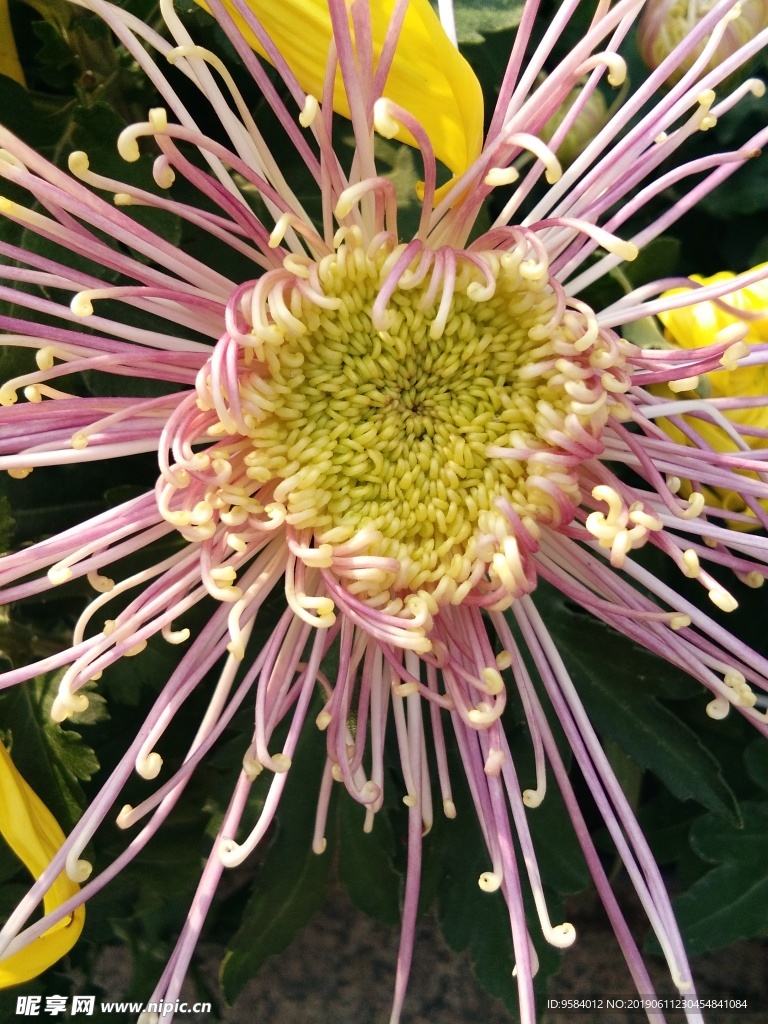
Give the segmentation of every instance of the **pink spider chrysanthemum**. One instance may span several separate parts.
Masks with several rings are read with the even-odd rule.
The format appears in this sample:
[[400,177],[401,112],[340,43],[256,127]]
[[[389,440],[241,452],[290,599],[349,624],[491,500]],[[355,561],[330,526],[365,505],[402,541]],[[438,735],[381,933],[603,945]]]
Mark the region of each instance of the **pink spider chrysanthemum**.
[[[522,1022],[534,1022],[534,960],[522,895],[531,890],[544,938],[562,948],[574,941],[574,926],[550,922],[527,820],[554,776],[639,992],[654,990],[592,842],[517,637],[521,635],[589,790],[641,900],[680,992],[692,992],[692,978],[660,873],[531,595],[541,579],[623,634],[691,674],[710,691],[709,714],[720,718],[732,708],[768,731],[752,691],[768,683],[768,662],[643,567],[632,552],[650,544],[706,589],[718,610],[734,609],[729,572],[757,587],[768,572],[768,543],[763,532],[731,530],[729,523],[768,526],[768,484],[741,427],[723,414],[741,401],[691,398],[698,375],[768,361],[768,344],[743,345],[746,326],[732,323],[701,349],[638,349],[616,331],[645,316],[727,295],[767,275],[765,268],[691,291],[689,279],[658,280],[596,313],[578,295],[636,253],[768,142],[768,129],[733,151],[681,163],[680,147],[762,83],[716,88],[768,42],[766,30],[708,71],[736,0],[719,0],[564,171],[555,153],[602,78],[621,85],[625,67],[617,51],[643,9],[639,0],[600,3],[584,35],[542,81],[540,74],[579,3],[563,2],[537,46],[530,45],[538,2],[527,2],[484,142],[479,87],[425,1],[205,2],[265,97],[318,190],[322,218],[313,224],[270,152],[222,60],[193,41],[168,0],[160,5],[172,43],[120,8],[98,0],[72,1],[100,15],[146,73],[166,104],[120,135],[118,151],[129,162],[156,146],[155,180],[168,198],[99,175],[82,152],[71,154],[68,175],[0,128],[0,176],[30,195],[28,205],[0,199],[0,212],[38,236],[111,271],[106,280],[3,242],[0,298],[25,309],[24,318],[0,317],[6,344],[37,348],[38,369],[0,388],[0,467],[18,478],[37,468],[157,452],[156,490],[0,560],[1,598],[10,603],[86,575],[98,594],[79,619],[71,648],[0,678],[5,687],[64,668],[52,714],[60,721],[88,705],[83,687],[157,635],[189,647],[100,793],[2,931],[3,950],[15,954],[100,889],[150,840],[244,700],[254,704],[254,734],[176,949],[150,1000],[174,1003],[221,874],[251,854],[274,818],[302,729],[324,729],[328,755],[319,793],[314,850],[323,853],[325,816],[334,779],[364,808],[367,830],[384,802],[386,730],[395,729],[409,820],[407,877],[392,1022],[400,1018],[413,946],[423,834],[432,821],[430,767],[436,766],[444,814],[471,813],[453,804],[444,730],[454,734],[489,854],[481,888],[501,891],[509,910]],[[396,188],[376,167],[374,132],[417,145],[423,165],[422,207],[415,237],[400,237]],[[170,212],[240,255],[237,280],[198,261],[128,215],[134,205]],[[157,784],[154,794],[116,817],[135,837],[113,864],[91,866],[81,855],[135,771]],[[180,769],[163,773],[163,735],[214,666],[219,680]],[[61,389],[68,376],[86,370],[173,383],[177,389],[159,398],[79,397]],[[501,715],[512,699],[523,709],[535,755],[535,778],[518,780]],[[128,579],[108,580],[105,566],[174,533],[187,543]],[[219,119],[218,138],[206,137],[162,69],[170,60]],[[264,601],[279,588],[288,606],[263,648],[248,640]],[[627,238],[619,235],[666,187],[691,179],[687,194]],[[239,828],[252,781],[264,769],[273,775],[261,816],[249,835]],[[27,921],[63,869],[82,889],[32,925]],[[209,594],[220,603],[196,637],[173,623]],[[344,163],[333,150],[334,108],[350,118],[355,155]],[[475,221],[493,189],[516,185],[494,222],[478,235]],[[152,330],[99,312],[106,299],[155,318]],[[706,505],[703,490],[739,492],[744,513]],[[578,85],[582,91],[546,145],[538,135]],[[715,422],[733,442],[714,449],[695,425]],[[206,198],[199,207],[172,196],[176,178]],[[668,93],[656,91],[693,52],[699,54]],[[253,49],[265,53],[285,85],[280,94]],[[326,701],[315,723],[305,719],[318,689]],[[330,681],[321,668],[332,645],[339,665]],[[657,422],[675,423],[685,440],[674,440]],[[455,175],[439,188],[438,160]],[[111,601],[131,597],[111,616]]]

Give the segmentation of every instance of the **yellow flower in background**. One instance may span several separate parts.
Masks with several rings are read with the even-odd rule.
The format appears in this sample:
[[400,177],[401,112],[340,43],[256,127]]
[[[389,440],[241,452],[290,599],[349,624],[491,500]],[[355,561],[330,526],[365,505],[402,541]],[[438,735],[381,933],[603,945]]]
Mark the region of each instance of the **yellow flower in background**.
[[[410,0],[383,94],[414,117],[426,131],[434,147],[436,157],[458,177],[470,166],[481,152],[484,126],[482,90],[475,74],[445,33],[428,0]],[[329,6],[324,0],[251,0],[250,7],[258,17],[303,89],[318,100],[322,99],[328,54],[333,36]],[[370,7],[371,32],[375,66],[379,59],[395,7],[395,0],[381,0]],[[337,66],[333,99],[333,109],[346,118],[352,117],[341,71]],[[231,3],[224,3],[247,43],[262,56],[268,56],[252,31]],[[395,138],[412,146],[417,142],[407,129],[398,124]],[[204,0],[197,0],[201,7],[209,9]]]
[[[0,833],[13,851],[37,880],[64,842],[64,834],[52,814],[19,773],[4,745],[0,743]],[[69,952],[79,937],[84,923],[85,909],[81,905],[22,950],[0,962],[0,987],[6,987],[27,981],[39,975]],[[79,885],[62,872],[43,898],[45,913],[50,913],[79,891]]]
[[[744,324],[747,328],[745,344],[768,343],[768,279],[723,296],[722,303],[750,314],[763,314],[759,319],[744,320],[711,301],[703,302],[658,314],[669,340],[686,349],[702,348],[712,344],[718,332],[735,324]],[[712,399],[735,397],[758,397],[768,395],[768,367],[760,365],[712,371],[706,375],[707,397]],[[768,417],[763,403],[750,407],[722,410],[728,419],[744,428],[768,429]],[[714,449],[721,452],[735,450],[733,440],[716,424],[697,418],[694,427],[702,439]],[[750,514],[741,497],[733,491],[715,491],[707,488],[708,499],[727,509]],[[710,277],[691,275],[691,280],[704,286],[717,284],[733,279],[736,275],[730,272],[721,272]],[[766,438],[745,433],[742,437],[753,450],[766,447]],[[682,440],[682,434],[665,420],[664,429],[676,440]],[[690,289],[676,289],[665,294],[670,296]],[[768,510],[768,501],[761,504]],[[755,271],[768,265],[760,264]]]
[[22,85],[26,84],[24,74],[18,56],[12,30],[8,4],[8,0],[0,0],[0,74],[7,76]]

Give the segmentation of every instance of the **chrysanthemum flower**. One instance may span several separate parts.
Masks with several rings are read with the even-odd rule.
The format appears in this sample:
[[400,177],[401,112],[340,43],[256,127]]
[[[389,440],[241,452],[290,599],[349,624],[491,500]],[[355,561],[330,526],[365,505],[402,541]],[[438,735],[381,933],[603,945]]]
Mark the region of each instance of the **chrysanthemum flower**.
[[[712,0],[648,0],[639,25],[638,41],[641,54],[647,65],[656,69],[713,6]],[[718,44],[710,50],[709,67],[714,67],[722,59],[737,51],[740,46],[754,37],[768,25],[768,3],[764,0],[746,0],[733,8],[726,19],[717,30]],[[701,39],[696,48],[690,51],[682,63],[670,73],[669,81],[677,81],[685,71],[691,67],[706,45]]]
[[[743,360],[740,366],[731,370],[723,368],[708,373],[697,385],[708,400],[701,408],[703,415],[698,418],[696,433],[715,451],[735,451],[734,430],[751,449],[765,449],[768,433],[768,421],[765,414],[765,397],[768,392],[768,371],[759,356],[756,360]],[[747,344],[758,347],[768,342],[768,280],[764,278],[752,285],[724,295],[719,300],[697,303],[660,313],[659,317],[670,340],[685,349],[707,347],[721,331],[735,328],[746,331],[742,340]],[[749,510],[738,491],[711,491],[707,495],[710,502],[742,513]],[[690,280],[699,286],[734,281],[735,275],[729,272],[721,272],[708,278],[693,274]],[[722,419],[716,423],[707,412],[715,406],[731,425],[727,430],[723,428]],[[670,428],[673,435],[682,440],[684,435]],[[768,269],[765,264],[754,269],[759,272]],[[681,294],[681,289],[673,289],[669,295]]]
[[[660,874],[532,596],[540,580],[701,682],[714,718],[733,710],[767,731],[753,691],[768,682],[768,663],[646,568],[634,552],[649,544],[705,589],[718,612],[734,609],[730,575],[759,586],[766,574],[768,543],[762,534],[733,532],[702,488],[735,489],[763,527],[768,484],[738,433],[731,453],[713,449],[688,417],[693,399],[656,396],[649,387],[665,382],[681,394],[699,374],[765,362],[763,347],[743,345],[743,325],[726,326],[703,349],[637,349],[618,334],[625,323],[691,303],[687,293],[656,298],[677,282],[657,281],[596,312],[578,297],[758,153],[768,129],[733,151],[685,163],[678,154],[688,138],[727,113],[754,82],[717,97],[718,85],[767,42],[766,31],[706,71],[735,0],[720,0],[563,173],[554,152],[596,87],[624,79],[619,49],[643,5],[635,0],[599,5],[584,35],[541,82],[538,76],[578,3],[566,0],[536,46],[530,43],[538,3],[527,2],[485,140],[478,89],[462,86],[452,106],[441,90],[472,78],[424,0],[375,5],[206,0],[208,8],[260,88],[318,192],[321,214],[314,223],[281,171],[290,157],[269,151],[225,64],[192,40],[169,1],[160,3],[172,43],[124,11],[99,0],[76,0],[101,16],[150,78],[166,104],[123,132],[117,146],[128,162],[155,148],[155,179],[167,198],[106,178],[78,151],[63,173],[3,129],[0,174],[30,201],[2,200],[1,213],[52,244],[43,255],[4,243],[4,298],[27,310],[24,318],[1,317],[8,344],[37,349],[38,370],[7,382],[0,392],[0,467],[18,478],[39,467],[158,453],[156,490],[0,560],[4,601],[17,601],[82,576],[99,592],[77,623],[71,649],[6,673],[4,687],[64,668],[52,714],[60,721],[87,705],[83,687],[157,635],[188,648],[110,778],[1,933],[11,956],[108,883],[160,828],[192,775],[245,700],[254,705],[254,733],[176,950],[150,999],[174,1002],[222,872],[249,857],[274,818],[302,729],[325,729],[328,756],[319,791],[314,850],[323,853],[326,811],[334,780],[365,808],[370,829],[385,797],[385,733],[395,730],[409,821],[408,871],[392,1021],[400,1017],[412,952],[423,834],[433,820],[429,770],[436,766],[443,813],[456,816],[446,758],[447,728],[455,738],[489,855],[480,887],[501,892],[509,910],[522,1022],[534,1021],[534,960],[522,895],[532,891],[540,932],[559,948],[574,941],[574,925],[550,921],[526,816],[544,800],[549,771],[560,789],[596,885],[640,992],[654,989],[591,841],[528,664],[530,659],[658,939],[680,992],[692,992],[692,979]],[[415,237],[400,236],[396,189],[376,167],[374,132],[416,145],[423,165],[422,207]],[[236,278],[198,261],[128,215],[137,204],[175,214],[241,257]],[[114,863],[90,865],[82,855],[135,771],[158,786],[141,804],[120,809],[117,822],[136,836]],[[163,772],[163,735],[214,666],[220,678],[181,768]],[[173,383],[177,390],[154,398],[82,397],[65,391],[67,376],[86,370]],[[501,717],[510,700],[523,708],[535,756],[535,777],[518,779]],[[103,571],[112,562],[175,534],[185,543],[149,568],[113,582]],[[170,60],[217,115],[217,138],[205,135],[163,71]],[[63,868],[83,889],[34,924],[26,922]],[[264,647],[248,641],[266,598],[280,589],[288,606]],[[261,817],[247,835],[239,826],[252,782],[262,770],[273,774]],[[692,181],[687,195],[633,232],[630,219],[673,184]],[[196,637],[173,623],[209,594],[219,605]],[[344,162],[334,150],[334,107],[350,118],[355,153]],[[717,298],[765,277],[761,269],[696,291],[696,302]],[[579,83],[583,91],[547,145],[537,135]],[[486,231],[474,225],[491,192],[515,184]],[[707,39],[699,57],[662,99],[655,91]],[[656,424],[660,416],[679,424],[687,443],[677,443]],[[174,178],[201,194],[200,206],[174,196]],[[280,93],[251,47],[264,53],[285,85]],[[719,406],[696,401],[698,413],[724,425]],[[315,722],[305,719],[318,689],[326,701]],[[438,158],[455,177],[440,186]],[[80,256],[110,274],[83,271]],[[333,646],[333,676],[322,672]]]

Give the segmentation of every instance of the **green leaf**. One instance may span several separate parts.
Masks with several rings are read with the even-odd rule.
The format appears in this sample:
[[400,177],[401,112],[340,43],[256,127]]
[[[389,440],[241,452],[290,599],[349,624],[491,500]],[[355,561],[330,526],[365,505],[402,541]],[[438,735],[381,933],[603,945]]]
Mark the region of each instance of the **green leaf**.
[[765,211],[768,206],[768,168],[765,160],[753,159],[747,161],[736,173],[732,179],[733,185],[727,188],[720,188],[711,193],[701,201],[700,208],[718,219],[727,219],[733,216],[753,215]]
[[643,776],[642,769],[623,749],[620,745],[611,740],[607,740],[604,745],[605,754],[618,781],[631,807],[636,810],[638,806]]
[[590,876],[562,797],[550,775],[550,783],[545,798],[539,806],[528,811],[527,818],[543,884],[562,894],[572,894],[584,890],[590,884]]
[[698,808],[690,802],[683,803],[677,800],[665,789],[660,789],[659,793],[649,800],[645,801],[638,809],[637,820],[658,864],[670,864],[690,855],[688,839],[690,828],[695,819],[701,816]]
[[693,799],[712,811],[738,823],[739,813],[735,796],[723,777],[719,763],[702,744],[694,732],[656,696],[682,697],[690,694],[692,684],[684,674],[592,617],[573,609],[566,600],[551,588],[540,586],[536,592],[535,601],[564,660],[593,725],[606,738],[614,741],[638,764],[653,771],[679,800]]
[[47,21],[38,21],[33,26],[33,31],[41,44],[36,56],[38,73],[47,85],[59,90],[69,87],[76,73],[74,56],[63,37],[54,25]]
[[622,337],[641,348],[660,349],[671,347],[664,337],[655,319],[651,317],[645,317],[633,322],[623,325],[621,329]]
[[[548,772],[546,796],[539,806],[527,810],[526,816],[543,885],[561,894],[573,894],[589,886],[590,876],[560,791],[550,771]],[[535,764],[530,736],[527,727],[507,731],[511,754],[521,788],[535,784]],[[551,720],[550,725],[559,742],[560,737],[557,725]],[[561,749],[561,755],[567,766],[570,751]]]
[[[50,709],[57,692],[59,674],[47,677],[41,676],[11,691],[0,704],[0,726],[11,735],[13,759],[22,775],[62,824],[73,824],[77,819],[86,801],[81,783],[90,779],[99,768],[99,762],[93,750],[74,729],[57,724],[50,718]],[[93,718],[104,717],[103,710],[94,705],[92,713]]]
[[491,866],[487,855],[482,853],[482,842],[470,802],[463,804],[455,820],[444,823],[442,847],[443,876],[438,889],[438,917],[444,940],[458,953],[468,948],[478,982],[490,993],[502,999],[512,1013],[518,1006],[517,987],[511,972],[514,964],[509,917],[501,891],[485,894],[476,883],[480,874]]
[[375,152],[377,164],[396,188],[398,213],[398,230],[401,240],[413,237],[418,229],[422,208],[422,204],[416,195],[416,185],[423,177],[423,170],[418,154],[412,147],[376,136],[374,140]]
[[[519,1012],[518,988],[513,974],[514,960],[509,913],[501,890],[489,893],[480,889],[477,878],[491,867],[470,794],[456,755],[449,753],[457,817],[451,821],[436,815],[435,826],[425,841],[425,860],[439,857],[442,873],[437,888],[437,914],[442,933],[448,945],[457,952],[468,950],[478,982],[486,991],[502,1000],[515,1018]],[[573,881],[580,868],[576,865],[565,865],[557,849],[545,850],[548,841],[555,848],[565,832],[556,793],[552,792],[528,817],[541,870]],[[559,969],[561,956],[542,938],[532,899],[528,899],[527,880],[522,880],[530,934],[539,959],[539,970],[535,979],[535,991],[541,995],[546,991],[549,977]],[[563,921],[562,908],[557,897],[546,891],[547,905],[553,922]],[[524,876],[522,858],[516,848],[517,863]],[[576,886],[582,888],[580,876]]]
[[15,521],[11,511],[11,506],[6,496],[0,496],[0,553],[4,553],[8,551],[11,545],[15,529]]
[[457,36],[459,44],[472,44],[483,43],[489,34],[516,28],[519,24],[522,14],[524,3],[513,0],[456,0],[454,6]]
[[100,468],[94,470],[93,463],[54,468],[51,472],[47,467],[37,469],[26,478],[19,480],[3,475],[0,479],[0,493],[6,497],[15,516],[16,526],[13,543],[17,548],[25,542],[37,540],[44,535],[53,535],[85,520],[89,517],[103,511],[105,505],[98,494],[92,494],[92,483],[97,479]]
[[680,256],[681,244],[678,239],[668,236],[661,236],[644,245],[636,259],[622,265],[622,271],[635,288],[648,282],[672,275],[676,271]]
[[764,737],[758,737],[751,742],[744,752],[744,762],[748,775],[761,789],[768,790],[768,753]]
[[[321,855],[313,853],[311,845],[318,794],[325,754],[324,737],[318,730],[310,728],[305,730],[296,752],[278,812],[276,834],[254,883],[254,890],[245,907],[240,928],[231,940],[220,971],[220,982],[225,998],[231,1003],[268,957],[285,949],[297,933],[323,904],[331,860],[330,850]],[[307,720],[313,720],[311,708]]]
[[401,885],[401,876],[393,864],[394,838],[391,823],[385,814],[376,814],[372,833],[363,832],[365,810],[344,792],[338,802],[338,817],[339,875],[356,907],[382,923],[397,925],[400,920],[399,896]]
[[705,807],[737,823],[739,813],[735,796],[723,777],[719,764],[689,728],[672,712],[650,695],[639,690],[626,678],[614,679],[589,674],[588,658],[584,658],[574,671],[580,694],[593,723],[601,733],[618,743],[637,763],[653,771],[679,800],[694,799]]
[[[2,112],[3,126],[36,148],[44,148],[46,144],[50,144],[53,124],[51,119],[42,117],[37,112],[27,89],[8,77],[0,76],[0,108]],[[2,195],[9,195],[9,183],[3,180]],[[6,218],[0,218],[1,223]]]
[[108,694],[110,701],[130,707],[138,707],[142,698],[146,698],[145,687],[150,686],[159,689],[170,677],[180,661],[180,650],[173,647],[158,637],[149,638],[147,648],[141,652],[139,659],[120,658],[105,670],[100,685]]
[[[87,152],[92,170],[98,173],[144,190],[158,196],[164,195],[163,191],[155,184],[152,171],[154,157],[150,152],[144,152],[139,160],[129,164],[119,156],[116,145],[118,136],[125,126],[125,122],[114,109],[105,103],[98,102],[88,107],[79,105],[74,109],[71,131],[71,150],[81,149]],[[136,205],[121,208],[123,212],[173,245],[178,245],[181,238],[181,220],[166,210]],[[134,253],[135,258],[143,262],[149,262],[147,257]],[[106,193],[107,201],[111,200],[110,194]]]
[[743,828],[736,828],[711,814],[698,819],[692,826],[690,840],[693,851],[704,860],[720,865],[709,871],[674,901],[677,920],[687,949],[692,954],[723,947],[738,940],[764,934],[768,924],[768,877],[765,872],[766,854],[766,837],[768,833],[768,802],[744,802],[742,806]]

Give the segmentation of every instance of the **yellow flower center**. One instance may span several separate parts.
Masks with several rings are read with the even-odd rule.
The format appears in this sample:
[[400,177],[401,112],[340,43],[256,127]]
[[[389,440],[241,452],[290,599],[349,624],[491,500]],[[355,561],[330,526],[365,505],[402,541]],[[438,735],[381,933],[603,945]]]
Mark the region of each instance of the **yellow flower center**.
[[[392,290],[393,268],[404,247],[369,250],[350,238],[316,265],[288,259],[286,269],[258,282],[241,303],[251,324],[238,396],[248,430],[247,476],[261,485],[275,480],[274,501],[285,508],[287,523],[297,531],[310,531],[316,549],[327,545],[329,567],[336,548],[362,537],[365,556],[383,560],[358,573],[354,589],[365,601],[420,591],[457,603],[486,573],[513,593],[524,589],[518,544],[522,530],[535,542],[539,523],[557,524],[570,518],[581,496],[572,468],[590,452],[607,416],[606,398],[624,387],[608,370],[622,363],[614,340],[600,334],[589,310],[570,310],[527,240],[505,254],[427,253],[415,258]],[[375,305],[383,287],[390,298]]]

